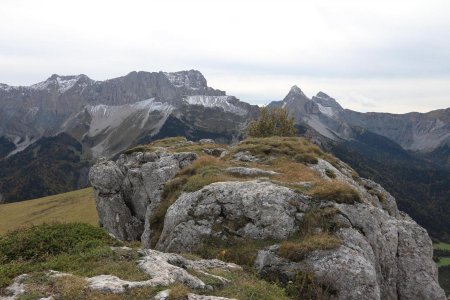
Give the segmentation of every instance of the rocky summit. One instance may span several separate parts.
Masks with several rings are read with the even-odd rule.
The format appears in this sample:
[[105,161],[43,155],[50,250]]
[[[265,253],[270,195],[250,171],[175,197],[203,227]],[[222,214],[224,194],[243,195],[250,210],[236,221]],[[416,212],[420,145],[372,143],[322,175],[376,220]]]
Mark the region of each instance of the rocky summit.
[[[141,261],[164,260],[187,269],[207,270],[200,263],[185,261],[171,253],[195,255],[204,259],[217,258],[237,265],[220,264],[220,268],[239,268],[239,265],[251,268],[267,281],[278,283],[291,299],[313,298],[326,299],[447,299],[437,280],[437,268],[432,259],[432,244],[427,232],[406,214],[398,210],[395,199],[377,183],[361,177],[346,164],[302,138],[273,138],[246,139],[232,147],[211,142],[195,143],[182,138],[167,139],[129,150],[114,161],[101,160],[90,169],[89,178],[95,191],[97,207],[103,227],[112,235],[121,240],[142,240],[146,255],[156,255],[162,258],[145,258]],[[193,279],[183,281],[194,288],[201,288],[202,283]],[[152,267],[153,276],[158,276],[158,268]],[[96,286],[98,278],[88,280]],[[146,285],[158,280],[153,277]]]

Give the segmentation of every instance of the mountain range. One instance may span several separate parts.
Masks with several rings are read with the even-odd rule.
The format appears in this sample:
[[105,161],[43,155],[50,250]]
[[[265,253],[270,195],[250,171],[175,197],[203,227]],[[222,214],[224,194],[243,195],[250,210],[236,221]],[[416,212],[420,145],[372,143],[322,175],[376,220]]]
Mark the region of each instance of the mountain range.
[[[103,81],[92,80],[85,75],[69,76],[53,75],[44,81],[27,87],[18,87],[0,84],[0,202],[13,202],[66,191],[86,186],[86,168],[101,157],[113,157],[130,147],[168,136],[185,136],[192,140],[210,138],[222,143],[235,143],[243,137],[247,123],[258,116],[259,108],[244,102],[220,90],[209,87],[204,76],[199,71],[192,70],[171,73],[163,72],[132,72],[125,76]],[[450,172],[450,108],[424,113],[390,114],[386,113],[362,113],[345,109],[333,98],[322,92],[309,99],[298,86],[293,86],[283,100],[270,103],[268,107],[285,107],[295,119],[300,134],[307,136],[348,163],[363,176],[379,181],[397,198],[401,209],[406,211],[436,237],[450,239]]]

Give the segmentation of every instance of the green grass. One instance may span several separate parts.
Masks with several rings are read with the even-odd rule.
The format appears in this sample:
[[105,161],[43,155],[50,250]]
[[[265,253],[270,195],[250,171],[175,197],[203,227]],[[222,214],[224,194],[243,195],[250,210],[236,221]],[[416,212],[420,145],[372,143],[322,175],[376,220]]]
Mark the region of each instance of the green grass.
[[42,198],[14,203],[4,204],[0,205],[0,235],[4,234],[15,229],[44,223],[57,222],[81,222],[93,225],[98,225],[98,215],[95,206],[95,201],[92,188],[84,189]]
[[440,257],[438,262],[437,263],[438,267],[450,266],[450,257]]
[[207,277],[199,276],[217,289],[207,294],[223,297],[234,298],[241,300],[283,300],[291,299],[286,294],[284,289],[277,285],[260,279],[257,275],[251,272],[239,271],[235,271],[229,272],[221,270],[212,271],[213,274],[227,278],[232,282],[222,287],[219,283],[209,282]]
[[433,246],[434,249],[443,250],[450,250],[450,243],[446,243],[441,242],[437,243],[434,243]]
[[77,223],[64,224],[63,223],[37,225],[30,228],[17,230],[0,237],[0,288],[10,283],[13,278],[21,274],[52,270],[71,273],[81,276],[92,276],[104,274],[115,275],[127,280],[141,280],[148,279],[148,276],[138,269],[135,262],[138,258],[138,254],[120,253],[112,251],[110,246],[119,246],[124,244],[113,239],[102,229],[88,224]]

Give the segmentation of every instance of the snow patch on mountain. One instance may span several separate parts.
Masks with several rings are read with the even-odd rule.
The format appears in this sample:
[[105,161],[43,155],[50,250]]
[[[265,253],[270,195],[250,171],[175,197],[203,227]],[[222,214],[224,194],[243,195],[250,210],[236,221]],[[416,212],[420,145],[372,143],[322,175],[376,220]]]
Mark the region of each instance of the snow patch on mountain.
[[184,87],[193,90],[198,90],[203,87],[206,87],[206,80],[200,72],[193,70],[189,71],[182,71],[173,73],[163,72],[166,78],[176,87],[180,88]]
[[132,118],[135,125],[138,124],[140,129],[144,127],[148,120],[151,112],[156,111],[162,112],[166,115],[169,115],[173,108],[171,105],[165,103],[157,102],[153,98],[130,104],[115,106],[110,106],[102,104],[94,106],[86,106],[86,109],[91,116],[91,125],[87,136],[94,136],[106,130],[118,127],[128,118]]
[[329,117],[333,117],[335,113],[334,112],[332,107],[326,107],[318,103],[316,103],[318,107],[320,112],[328,116]]
[[235,105],[230,102],[231,98],[230,96],[214,96],[196,95],[194,96],[189,96],[184,99],[188,104],[193,105],[200,105],[204,107],[214,108],[215,107],[222,108],[224,111],[243,116],[248,112],[246,110]]
[[0,83],[0,90],[9,91],[17,88],[17,87],[6,85],[8,84],[4,84]]
[[[47,81],[40,82],[30,86],[31,89],[38,90],[46,90],[50,89],[50,87],[54,85],[57,89],[59,93],[63,93],[69,90],[77,84],[77,83],[80,79],[84,77],[84,75],[72,76],[63,76],[53,75],[53,76],[46,80]],[[84,88],[88,85],[85,81],[83,84],[82,82],[82,88]]]
[[30,138],[27,134],[24,138],[17,136],[12,139],[12,140],[16,147],[13,151],[8,154],[7,157],[9,157],[15,154],[24,150],[29,146],[35,142],[37,141],[37,139],[32,137]]

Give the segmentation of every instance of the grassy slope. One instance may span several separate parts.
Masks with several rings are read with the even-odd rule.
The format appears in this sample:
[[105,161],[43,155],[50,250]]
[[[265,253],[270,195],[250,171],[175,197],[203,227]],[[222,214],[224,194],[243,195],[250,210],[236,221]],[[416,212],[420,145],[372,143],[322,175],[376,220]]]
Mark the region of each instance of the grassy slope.
[[[437,264],[439,268],[439,282],[441,286],[445,291],[448,296],[450,293],[450,257],[446,256],[441,256],[438,261]],[[448,251],[450,251],[450,244],[441,242],[439,243],[434,243],[432,247],[436,250],[445,251],[444,253]]]
[[439,242],[441,243],[437,243],[433,244],[433,248],[435,249],[444,250],[450,250],[450,244],[448,243],[447,243]]
[[20,202],[0,205],[0,235],[4,234],[8,231],[16,229],[20,227],[29,226],[33,224],[40,224],[46,222],[79,222],[88,223],[94,225],[98,225],[98,216],[95,206],[95,202],[92,187],[84,189],[42,198]]

